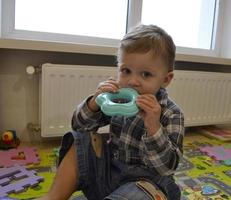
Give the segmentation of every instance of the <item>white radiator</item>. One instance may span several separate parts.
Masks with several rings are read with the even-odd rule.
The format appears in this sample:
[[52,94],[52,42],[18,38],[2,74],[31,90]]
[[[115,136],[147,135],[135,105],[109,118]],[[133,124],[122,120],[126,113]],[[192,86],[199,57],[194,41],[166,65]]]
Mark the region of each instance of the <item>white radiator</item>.
[[[41,89],[41,111],[40,115],[41,119],[41,133],[43,137],[49,137],[60,136],[71,129],[71,120],[72,114],[77,105],[86,97],[90,94],[94,92],[98,83],[112,76],[115,77],[117,68],[113,67],[86,66],[70,65],[44,64],[42,66]],[[184,71],[176,70],[174,79],[168,88],[170,97],[181,107],[185,115],[185,125],[189,127],[190,126],[231,123],[231,108],[230,104],[231,96],[231,78],[230,74],[210,72]]]

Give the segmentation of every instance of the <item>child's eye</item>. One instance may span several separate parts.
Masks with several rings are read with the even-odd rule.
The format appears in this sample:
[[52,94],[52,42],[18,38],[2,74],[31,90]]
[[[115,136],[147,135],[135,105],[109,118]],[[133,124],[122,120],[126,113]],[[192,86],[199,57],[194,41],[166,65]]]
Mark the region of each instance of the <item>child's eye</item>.
[[122,70],[121,68],[121,72],[124,74],[130,74],[131,72],[131,70],[127,68],[123,68]]
[[144,78],[148,78],[152,76],[153,75],[149,72],[142,72],[142,77]]

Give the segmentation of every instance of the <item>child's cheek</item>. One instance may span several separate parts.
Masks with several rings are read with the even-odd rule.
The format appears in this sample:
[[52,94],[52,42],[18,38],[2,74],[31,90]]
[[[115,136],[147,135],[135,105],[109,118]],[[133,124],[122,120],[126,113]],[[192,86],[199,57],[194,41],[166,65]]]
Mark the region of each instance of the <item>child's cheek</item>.
[[127,86],[126,83],[127,82],[121,79],[118,79],[118,83],[121,88],[123,88]]

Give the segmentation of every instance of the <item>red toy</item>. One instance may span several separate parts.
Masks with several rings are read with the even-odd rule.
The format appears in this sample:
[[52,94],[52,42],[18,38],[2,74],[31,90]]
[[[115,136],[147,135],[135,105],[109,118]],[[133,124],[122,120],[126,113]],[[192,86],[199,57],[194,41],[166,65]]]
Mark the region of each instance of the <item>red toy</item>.
[[5,131],[1,136],[0,141],[0,149],[6,149],[15,148],[19,146],[20,142],[19,138],[17,137],[16,132],[15,130],[9,130]]

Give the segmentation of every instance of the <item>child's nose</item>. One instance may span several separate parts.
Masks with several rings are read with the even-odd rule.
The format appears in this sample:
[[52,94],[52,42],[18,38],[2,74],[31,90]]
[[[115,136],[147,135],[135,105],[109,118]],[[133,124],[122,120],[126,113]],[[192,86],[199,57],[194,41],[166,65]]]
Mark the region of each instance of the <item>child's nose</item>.
[[138,77],[134,76],[130,78],[128,82],[128,85],[132,87],[139,86],[140,85],[140,81],[139,81]]

